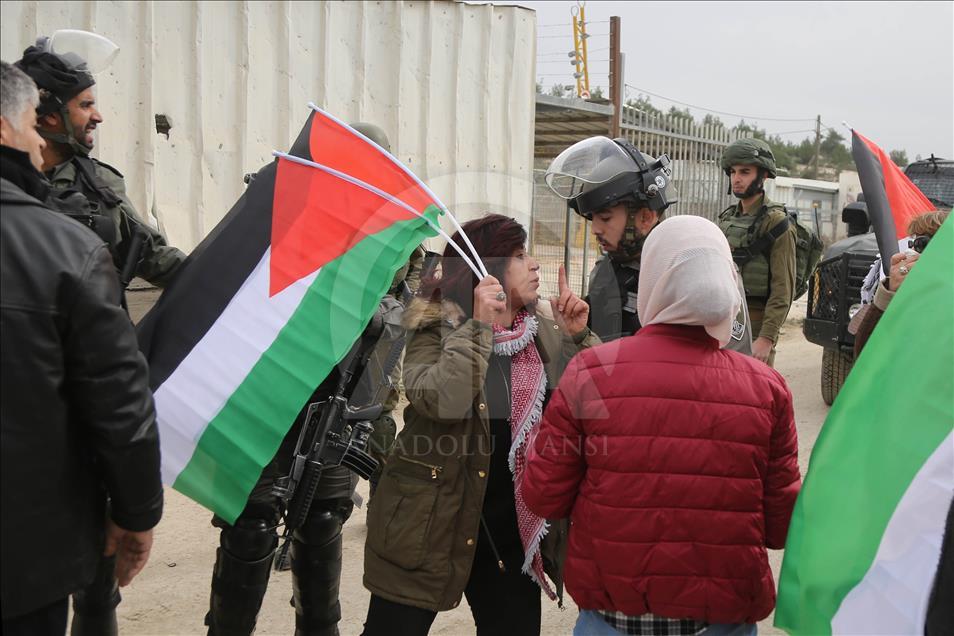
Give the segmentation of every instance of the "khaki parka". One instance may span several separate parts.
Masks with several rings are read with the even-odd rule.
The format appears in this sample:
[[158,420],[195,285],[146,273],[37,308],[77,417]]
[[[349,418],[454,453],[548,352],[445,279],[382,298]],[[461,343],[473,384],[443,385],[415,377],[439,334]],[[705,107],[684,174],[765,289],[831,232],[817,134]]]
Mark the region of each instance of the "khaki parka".
[[[372,593],[390,601],[434,611],[450,610],[458,606],[469,578],[477,540],[492,450],[490,427],[483,388],[492,350],[491,327],[467,317],[459,306],[451,301],[431,302],[418,298],[405,310],[404,323],[409,332],[404,364],[404,384],[409,404],[404,413],[405,424],[392,449],[368,513],[364,584]],[[569,360],[581,349],[599,344],[599,339],[587,329],[574,339],[554,322],[549,304],[543,301],[537,308],[539,327],[535,341],[546,370],[548,391],[555,388]],[[562,600],[562,572],[566,549],[567,521],[553,521],[540,546],[545,568]]]

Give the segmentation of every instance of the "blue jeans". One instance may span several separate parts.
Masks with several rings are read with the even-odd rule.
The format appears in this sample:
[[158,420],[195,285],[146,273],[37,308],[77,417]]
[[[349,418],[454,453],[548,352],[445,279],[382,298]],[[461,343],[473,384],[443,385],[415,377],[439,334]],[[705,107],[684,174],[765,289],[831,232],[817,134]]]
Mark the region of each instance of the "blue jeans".
[[[592,610],[581,610],[573,631],[573,636],[619,636],[622,634],[604,620],[600,614]],[[710,624],[702,634],[702,636],[757,636],[757,624],[739,623],[737,624]]]

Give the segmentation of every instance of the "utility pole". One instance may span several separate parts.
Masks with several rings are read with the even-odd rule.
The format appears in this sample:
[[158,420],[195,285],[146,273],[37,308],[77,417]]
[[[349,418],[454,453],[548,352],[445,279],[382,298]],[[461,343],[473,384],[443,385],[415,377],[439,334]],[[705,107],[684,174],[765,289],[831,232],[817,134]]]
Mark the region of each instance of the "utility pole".
[[820,151],[821,133],[821,126],[820,115],[817,115],[816,120],[816,126],[815,133],[816,131],[815,147],[813,161],[813,178],[818,179],[819,171],[819,166],[818,168]]
[[575,65],[575,70],[573,76],[576,82],[576,97],[582,96],[583,86],[582,78],[583,76],[582,70],[585,63],[581,49],[580,38],[580,29],[577,17],[579,10],[578,6],[571,8],[574,49],[570,55],[571,59],[571,65]]
[[585,6],[578,1],[577,6],[572,7],[571,11],[574,45],[574,50],[568,54],[571,59],[570,64],[576,67],[573,76],[576,81],[576,96],[585,99],[590,99],[590,94],[588,66],[587,41],[591,35],[586,32],[587,24],[585,18]]
[[620,48],[620,16],[610,16],[610,68],[609,72],[610,100],[613,105],[613,119],[610,127],[611,137],[616,138],[620,136],[620,129],[624,88],[624,82]]

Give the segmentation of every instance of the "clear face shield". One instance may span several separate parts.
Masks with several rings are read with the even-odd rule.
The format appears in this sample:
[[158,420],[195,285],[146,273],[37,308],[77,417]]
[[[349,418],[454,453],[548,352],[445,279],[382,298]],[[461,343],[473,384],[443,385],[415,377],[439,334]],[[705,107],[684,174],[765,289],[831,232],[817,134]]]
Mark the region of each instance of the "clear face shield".
[[545,176],[546,183],[555,194],[565,200],[572,199],[581,193],[586,185],[594,185],[607,182],[626,172],[634,172],[634,163],[624,149],[607,137],[592,137],[576,143],[559,154],[550,165]]
[[102,72],[112,63],[119,51],[119,47],[106,37],[87,31],[68,29],[55,31],[51,37],[41,39],[36,45],[42,49],[59,57],[74,69],[83,70],[94,76]]

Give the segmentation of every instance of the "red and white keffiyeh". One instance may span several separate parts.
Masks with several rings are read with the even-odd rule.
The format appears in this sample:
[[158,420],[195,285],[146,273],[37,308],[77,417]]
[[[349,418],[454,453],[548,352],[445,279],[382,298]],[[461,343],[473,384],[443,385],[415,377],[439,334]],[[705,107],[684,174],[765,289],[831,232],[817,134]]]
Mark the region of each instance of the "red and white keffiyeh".
[[534,343],[538,328],[538,320],[524,309],[516,315],[511,330],[494,324],[494,354],[511,357],[511,446],[508,460],[514,481],[515,503],[519,532],[525,555],[522,571],[541,587],[551,600],[556,600],[556,595],[545,577],[540,545],[549,528],[548,521],[534,514],[526,505],[522,493],[522,478],[526,463],[526,449],[534,437],[541,420],[547,380],[542,360]]

